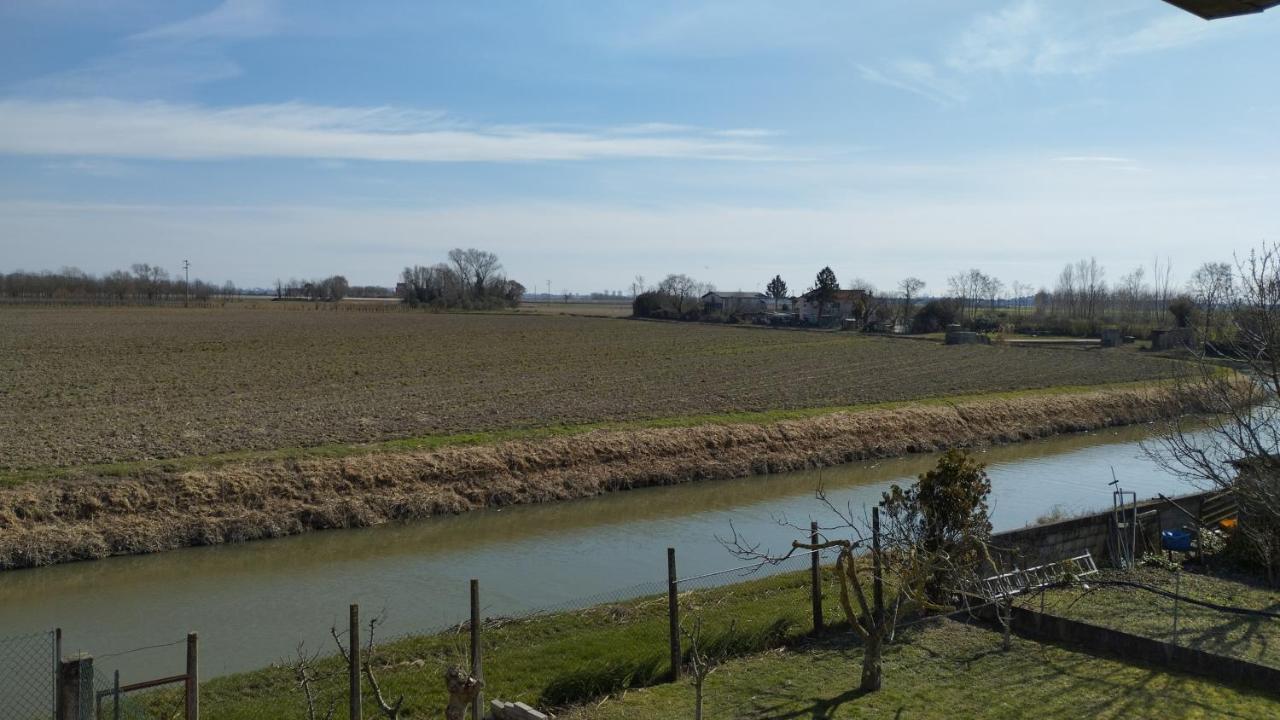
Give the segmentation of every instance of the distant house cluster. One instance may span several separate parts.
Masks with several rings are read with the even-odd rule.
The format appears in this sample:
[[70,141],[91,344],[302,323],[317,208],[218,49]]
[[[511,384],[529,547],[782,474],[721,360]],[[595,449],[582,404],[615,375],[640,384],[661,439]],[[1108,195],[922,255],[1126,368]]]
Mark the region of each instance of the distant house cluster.
[[802,295],[775,299],[758,292],[707,292],[701,298],[703,316],[733,317],[746,322],[766,324],[797,324],[806,325],[837,324],[859,326],[870,321],[871,296],[863,290],[834,290],[824,302],[817,291],[811,291]]

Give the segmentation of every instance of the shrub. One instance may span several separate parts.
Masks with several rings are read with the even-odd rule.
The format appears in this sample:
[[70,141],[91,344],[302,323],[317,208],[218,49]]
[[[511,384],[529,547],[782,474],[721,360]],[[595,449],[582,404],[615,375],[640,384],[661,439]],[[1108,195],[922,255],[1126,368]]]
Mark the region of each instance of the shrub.
[[633,301],[633,316],[642,318],[659,317],[664,305],[664,299],[661,293],[654,291],[648,291],[638,294]]
[[954,301],[947,299],[935,299],[928,302],[917,311],[912,321],[912,332],[922,333],[937,332],[942,330],[947,325],[955,322],[958,314],[958,309]]

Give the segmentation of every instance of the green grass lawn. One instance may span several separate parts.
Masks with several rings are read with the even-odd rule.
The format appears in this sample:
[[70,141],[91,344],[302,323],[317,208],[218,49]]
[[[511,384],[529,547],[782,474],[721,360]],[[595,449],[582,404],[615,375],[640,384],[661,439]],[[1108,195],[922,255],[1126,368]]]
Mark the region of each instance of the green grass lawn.
[[[513,621],[491,621],[484,630],[486,695],[543,707],[567,707],[622,690],[663,683],[670,673],[666,599],[664,595],[572,612]],[[697,607],[704,617],[704,635],[710,643],[722,643],[727,654],[747,654],[796,642],[812,631],[808,573],[790,573],[713,590],[681,595],[688,612]],[[405,695],[404,718],[440,718],[446,697],[441,676],[450,663],[466,664],[467,633],[458,632],[380,641],[375,663],[384,692],[391,698]],[[303,717],[304,699],[287,667],[275,666],[258,671],[220,678],[201,684],[201,717],[207,720],[258,720]],[[318,699],[341,698],[338,704],[345,707],[345,667],[329,647],[317,648],[330,656],[316,661]],[[155,694],[147,700],[158,708],[175,707],[176,695]],[[370,699],[365,712],[367,718],[381,717]],[[836,623],[836,609],[829,607],[829,622]],[[341,707],[335,718],[347,717]]]
[[[1203,679],[1175,674],[1015,638],[1011,651],[1000,652],[998,633],[950,621],[941,621],[908,633],[886,652],[883,690],[866,695],[857,691],[861,650],[839,637],[804,647],[774,651],[728,662],[709,677],[705,697],[705,717],[782,720],[818,718],[883,718],[895,720],[950,720],[964,718],[1068,720],[1107,718],[1247,718],[1251,720],[1280,717],[1280,701],[1262,694],[1225,687]],[[664,720],[693,717],[693,689],[684,682],[625,693],[560,716],[574,720]]]
[[[886,656],[884,690],[864,697],[856,692],[861,651],[839,621],[829,569],[825,578],[825,623],[834,629],[821,640],[813,640],[807,572],[792,573],[681,595],[686,622],[697,613],[703,620],[703,642],[729,661],[713,675],[708,688],[708,718],[1062,718],[1197,717],[1280,718],[1280,703],[1257,694],[1060,647],[1017,640],[1011,652],[1000,652],[997,633],[941,619],[906,629]],[[488,620],[484,629],[486,697],[525,702],[579,719],[691,717],[692,691],[687,683],[666,683],[670,673],[666,597],[660,595],[576,611],[515,620]],[[380,640],[374,663],[387,698],[405,697],[403,718],[438,718],[446,700],[441,675],[449,664],[466,665],[467,633],[458,632]],[[289,666],[283,664],[202,683],[202,717],[211,720],[261,720],[305,717],[304,699]],[[345,718],[345,667],[328,646],[314,663],[314,693],[320,709],[337,704],[336,719]],[[1221,580],[1196,579],[1183,586],[1208,596],[1198,583],[1218,582],[1216,601],[1264,607],[1276,599],[1262,590]],[[177,694],[163,691],[133,698],[162,713],[179,707]],[[1275,630],[1223,628],[1227,638],[1243,632],[1247,643],[1270,642]],[[1131,616],[1165,617],[1148,607],[1133,606]],[[366,686],[366,717],[380,717]],[[1094,593],[1117,607],[1120,600]]]
[[[1044,607],[1047,612],[1159,640],[1173,642],[1280,668],[1280,620],[1227,614],[1183,603],[1179,606],[1179,632],[1176,639],[1173,634],[1173,600],[1140,590],[1123,587],[1102,587],[1096,585],[1090,592],[1077,587],[1046,592]],[[1267,587],[1259,581],[1240,577],[1209,574],[1191,565],[1181,573],[1180,591],[1182,595],[1223,605],[1280,612],[1280,589]],[[1174,573],[1163,568],[1143,567],[1126,574],[1104,572],[1102,577],[1130,580],[1174,591],[1176,586]],[[1040,608],[1039,597],[1027,600],[1029,608]]]

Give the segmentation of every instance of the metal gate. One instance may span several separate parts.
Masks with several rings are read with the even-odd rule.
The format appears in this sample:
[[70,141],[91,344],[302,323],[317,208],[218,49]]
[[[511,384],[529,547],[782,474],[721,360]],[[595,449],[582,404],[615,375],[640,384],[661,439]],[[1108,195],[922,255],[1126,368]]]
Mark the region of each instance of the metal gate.
[[54,631],[28,635],[0,638],[0,720],[53,720],[56,713],[55,679],[57,674],[57,639]]

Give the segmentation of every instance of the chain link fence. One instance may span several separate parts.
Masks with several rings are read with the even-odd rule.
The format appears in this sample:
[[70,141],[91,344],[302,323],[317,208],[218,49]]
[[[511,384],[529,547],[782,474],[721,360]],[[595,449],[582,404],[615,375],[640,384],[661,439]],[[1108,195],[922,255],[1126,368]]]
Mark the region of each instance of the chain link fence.
[[56,639],[55,632],[44,632],[29,635],[0,638],[0,720],[43,720],[53,718],[55,713]]
[[[699,654],[719,660],[788,643],[814,632],[814,553],[803,552],[778,563],[755,563],[665,580],[643,582],[511,614],[490,612],[481,586],[476,612],[485,701],[519,699],[547,708],[562,708],[594,698],[671,681]],[[282,647],[277,661],[252,673],[202,683],[199,718],[218,720],[350,720],[352,628],[344,621],[322,643]],[[381,706],[393,706],[403,697],[403,717],[439,717],[448,701],[443,674],[450,666],[472,671],[472,623],[470,617],[397,635],[385,634],[378,609],[365,607],[357,625],[364,718],[387,717]],[[92,671],[81,678],[85,696],[93,699],[82,718],[98,720],[175,720],[186,717],[182,684],[128,689],[150,678],[120,678],[113,668],[119,656],[135,653],[162,653],[166,667],[172,658],[174,676],[182,672],[181,640],[93,657]],[[0,679],[3,688],[27,688],[22,695],[2,691],[0,697],[31,697],[20,710],[0,709],[0,720],[54,718],[55,651],[52,633],[0,641],[0,661],[13,665]],[[817,573],[819,594],[830,573]],[[457,591],[465,598],[465,583]]]

